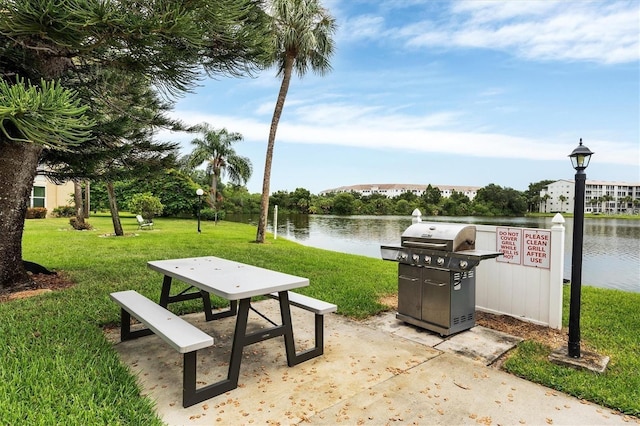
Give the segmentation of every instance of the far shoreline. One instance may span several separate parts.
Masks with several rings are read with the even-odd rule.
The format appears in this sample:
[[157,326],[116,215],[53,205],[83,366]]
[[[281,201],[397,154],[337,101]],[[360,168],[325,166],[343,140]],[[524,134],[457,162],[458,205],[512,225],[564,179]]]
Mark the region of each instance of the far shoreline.
[[[584,216],[585,218],[594,219],[613,219],[636,220],[640,220],[640,214],[603,214],[585,213]],[[564,217],[573,218],[573,213],[552,212],[554,213],[528,213],[523,216],[526,217],[553,217],[559,213]]]

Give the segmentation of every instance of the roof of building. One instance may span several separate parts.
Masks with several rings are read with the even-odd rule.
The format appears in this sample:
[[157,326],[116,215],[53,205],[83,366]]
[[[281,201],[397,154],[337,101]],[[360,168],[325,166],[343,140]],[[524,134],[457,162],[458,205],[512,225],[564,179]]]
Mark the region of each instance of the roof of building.
[[592,185],[600,185],[621,186],[640,186],[640,182],[633,182],[611,181],[603,181],[591,180],[587,180],[586,183]]
[[[635,187],[640,186],[640,183],[636,182],[636,183],[631,182],[613,181],[586,180],[586,185],[605,186],[633,186]],[[549,185],[554,184],[560,182],[565,182],[573,184],[576,182],[572,179],[560,179],[555,181],[548,184]]]

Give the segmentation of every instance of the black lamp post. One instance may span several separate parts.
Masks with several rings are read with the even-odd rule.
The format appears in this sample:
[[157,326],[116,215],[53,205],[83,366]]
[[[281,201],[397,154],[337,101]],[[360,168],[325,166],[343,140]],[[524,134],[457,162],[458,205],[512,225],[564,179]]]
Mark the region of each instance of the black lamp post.
[[200,223],[201,217],[202,197],[203,193],[205,192],[200,188],[196,190],[196,196],[197,194],[199,200],[197,216],[198,220],[198,226],[197,230],[200,235],[201,231]]
[[584,223],[585,195],[586,174],[584,170],[587,168],[590,158],[593,153],[587,147],[582,144],[581,138],[579,145],[569,156],[573,166],[576,171],[575,178],[574,216],[573,231],[572,254],[571,282],[570,299],[569,331],[568,346],[568,356],[575,358],[580,358],[580,317],[583,243]]

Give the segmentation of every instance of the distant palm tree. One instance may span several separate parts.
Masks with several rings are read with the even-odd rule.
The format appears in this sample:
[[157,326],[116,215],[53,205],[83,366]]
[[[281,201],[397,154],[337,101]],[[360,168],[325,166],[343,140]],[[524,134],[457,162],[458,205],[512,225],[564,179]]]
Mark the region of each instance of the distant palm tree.
[[319,0],[273,0],[271,15],[273,20],[274,38],[275,45],[273,63],[277,65],[278,71],[277,75],[282,77],[282,80],[271,123],[267,148],[261,199],[260,215],[257,232],[256,242],[264,243],[268,212],[271,170],[276,133],[288,91],[292,73],[294,68],[300,77],[304,76],[309,69],[322,76],[331,69],[329,59],[333,53],[334,45],[332,37],[336,29],[335,19],[321,5]]
[[188,159],[189,166],[196,167],[206,162],[207,163],[206,170],[211,176],[210,198],[207,202],[215,211],[217,204],[218,195],[217,191],[218,185],[224,173],[228,175],[231,182],[235,184],[245,184],[251,176],[252,172],[252,163],[248,158],[238,155],[231,145],[244,139],[240,133],[229,133],[226,128],[217,130],[204,123],[197,127],[202,134],[204,138],[197,138],[190,141],[195,147]]
[[608,204],[609,202],[614,200],[614,197],[609,194],[606,194],[599,198],[599,200],[603,203],[603,213],[608,214],[609,212],[609,208]]
[[547,205],[548,200],[552,197],[548,194],[545,194],[542,198],[541,196],[541,200],[544,204],[544,213],[548,212],[547,211]]
[[567,196],[561,195],[558,197],[560,202],[561,207],[560,208],[560,212],[563,212],[563,206],[564,202],[568,200]]

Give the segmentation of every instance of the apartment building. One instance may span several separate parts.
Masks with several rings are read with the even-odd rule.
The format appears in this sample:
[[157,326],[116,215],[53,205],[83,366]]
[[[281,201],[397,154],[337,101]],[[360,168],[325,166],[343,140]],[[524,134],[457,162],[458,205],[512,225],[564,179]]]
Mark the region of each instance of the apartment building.
[[[640,212],[640,183],[597,181],[587,180],[585,186],[585,213],[615,214],[622,213],[631,214]],[[550,212],[573,213],[574,209],[575,181],[571,180],[558,180],[543,188],[540,193],[540,212]]]

